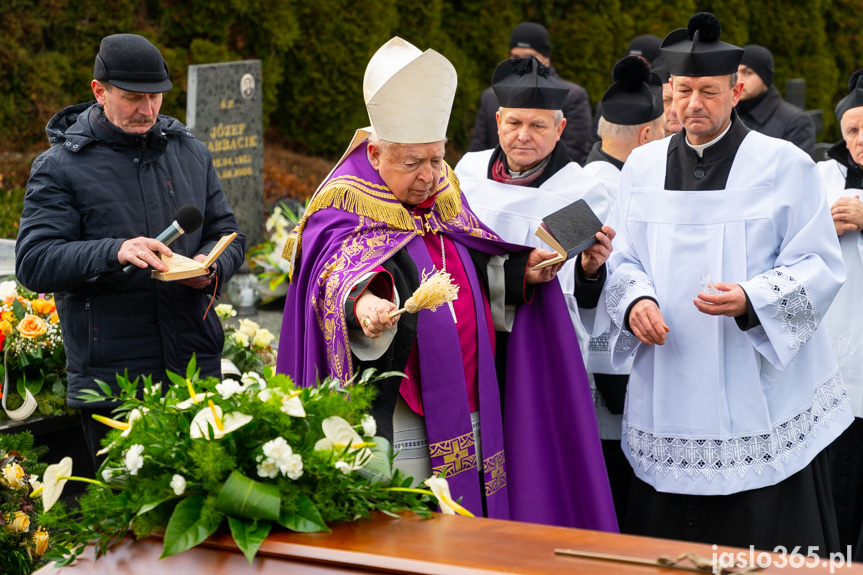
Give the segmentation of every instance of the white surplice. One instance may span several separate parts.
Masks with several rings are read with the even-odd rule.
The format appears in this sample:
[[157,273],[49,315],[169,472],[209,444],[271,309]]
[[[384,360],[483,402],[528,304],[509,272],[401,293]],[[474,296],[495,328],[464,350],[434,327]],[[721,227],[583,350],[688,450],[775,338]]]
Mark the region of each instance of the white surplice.
[[[638,147],[627,160],[610,224],[617,232],[600,312],[611,323],[612,365],[620,365],[634,352],[635,356],[625,406],[623,449],[637,476],[660,492],[705,495],[723,495],[773,485],[802,469],[854,419],[827,333],[817,326],[845,278],[845,270],[818,170],[806,155],[789,143],[749,131],[737,152],[724,190],[709,191],[664,190],[669,138]],[[716,282],[740,283],[760,320],[760,326],[743,332],[732,317],[703,315],[693,305],[706,273]],[[665,346],[644,346],[623,325],[627,309],[638,297],[655,297],[670,331]]]
[[[863,417],[863,296],[863,233],[852,231],[844,233],[839,239],[843,257],[847,270],[847,279],[834,300],[828,312],[824,315],[823,324],[827,327],[845,385],[847,389],[853,412],[856,417]],[[835,160],[829,160],[817,164],[823,179],[829,207],[842,197],[853,197],[863,194],[863,189],[845,189],[847,168]]]
[[[507,242],[532,247],[551,248],[536,236],[535,232],[544,217],[580,199],[584,199],[601,221],[605,222],[611,207],[607,191],[603,185],[585,174],[582,167],[574,162],[570,162],[537,188],[500,183],[488,178],[488,167],[494,149],[466,154],[456,166],[455,171],[463,191],[472,210],[480,220]],[[575,258],[565,264],[557,275],[576,329],[584,358],[589,338],[580,321],[575,296]]]

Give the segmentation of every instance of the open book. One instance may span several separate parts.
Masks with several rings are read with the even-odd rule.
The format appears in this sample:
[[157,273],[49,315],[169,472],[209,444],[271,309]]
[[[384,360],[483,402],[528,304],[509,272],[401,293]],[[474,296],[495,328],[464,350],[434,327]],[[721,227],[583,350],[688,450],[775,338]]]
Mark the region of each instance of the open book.
[[566,261],[574,257],[597,242],[596,233],[601,231],[602,223],[584,200],[581,199],[543,218],[543,223],[537,228],[535,235],[548,244],[557,252],[558,256],[542,262],[532,268],[535,270]]
[[152,278],[164,281],[172,281],[197,277],[207,275],[209,272],[208,268],[222,253],[233,240],[237,237],[237,233],[235,232],[227,236],[223,236],[209,253],[202,263],[176,253],[170,257],[160,253],[161,261],[168,267],[168,271],[162,272],[155,270],[150,271]]

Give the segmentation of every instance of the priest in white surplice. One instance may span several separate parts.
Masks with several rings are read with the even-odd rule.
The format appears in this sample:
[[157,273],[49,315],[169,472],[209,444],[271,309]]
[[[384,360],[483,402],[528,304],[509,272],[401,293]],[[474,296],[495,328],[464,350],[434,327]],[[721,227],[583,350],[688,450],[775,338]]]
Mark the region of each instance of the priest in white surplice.
[[849,93],[836,105],[835,114],[841,128],[843,139],[828,150],[829,160],[818,163],[847,270],[848,278],[836,297],[823,322],[828,328],[855,418],[853,423],[828,449],[841,548],[852,545],[854,562],[863,561],[863,451],[860,446],[863,441],[863,354],[860,349],[863,339],[863,264],[863,203],[860,198],[863,193],[863,83],[863,70],[858,70],[849,79]]
[[791,144],[748,130],[733,111],[743,88],[735,75],[743,50],[719,40],[720,26],[714,15],[703,13],[693,16],[687,29],[675,30],[664,39],[661,50],[672,77],[674,103],[685,131],[634,150],[624,165],[619,196],[609,223],[618,231],[601,309],[610,321],[614,365],[635,354],[625,405],[623,449],[635,472],[626,531],[647,535],[772,550],[778,545],[802,548],[822,556],[839,550],[825,449],[849,424],[853,416],[827,333],[818,325],[845,278],[845,269],[818,170],[807,155]]
[[[596,180],[586,175],[578,164],[570,160],[566,146],[560,138],[566,123],[561,109],[569,89],[550,74],[549,69],[532,56],[503,61],[494,72],[492,86],[501,107],[497,113],[499,144],[494,149],[466,154],[455,168],[462,189],[476,215],[507,242],[534,247],[547,247],[534,233],[544,217],[580,199],[584,199],[602,222],[611,210],[607,189]],[[602,228],[607,235],[597,234],[600,242],[575,259],[566,263],[558,275],[579,339],[584,356],[589,338],[578,319],[578,306],[596,307],[605,272],[604,262],[610,249],[614,230]]]
[[[641,56],[628,55],[617,62],[612,71],[613,84],[605,91],[600,103],[601,116],[598,123],[598,133],[601,139],[592,148],[583,171],[593,176],[605,185],[613,204],[618,194],[622,168],[634,149],[665,136],[664,128],[665,120],[661,82]],[[624,526],[633,472],[621,449],[622,417],[627,382],[633,358],[614,368],[611,364],[611,350],[609,346],[609,330],[600,335],[590,339],[586,362],[594,387],[595,408],[606,465],[619,524]]]

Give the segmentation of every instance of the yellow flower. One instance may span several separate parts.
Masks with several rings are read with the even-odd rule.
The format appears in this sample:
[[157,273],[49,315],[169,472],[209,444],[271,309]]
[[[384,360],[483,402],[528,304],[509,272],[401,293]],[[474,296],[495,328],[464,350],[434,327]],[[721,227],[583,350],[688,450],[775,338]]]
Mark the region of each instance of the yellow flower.
[[25,473],[22,467],[17,463],[10,463],[3,468],[0,474],[0,484],[1,484],[12,489],[19,489],[25,486],[26,482],[24,479]]
[[49,542],[49,533],[40,527],[33,535],[32,549],[37,557],[41,557],[47,550]]
[[6,529],[13,533],[25,533],[29,530],[30,520],[29,516],[25,513],[21,511],[16,511],[10,520],[6,524]]
[[0,313],[0,319],[4,320],[10,323],[14,321],[15,320],[15,316],[13,312],[11,310],[7,310]]
[[9,321],[5,320],[0,320],[0,332],[2,332],[4,336],[8,336],[12,334],[13,330],[11,325]]
[[42,318],[31,314],[27,314],[18,325],[17,329],[22,336],[29,338],[35,338],[44,334],[47,329],[45,322]]
[[254,346],[263,348],[267,348],[275,337],[268,329],[259,329],[255,334],[252,342]]
[[49,320],[51,324],[55,324],[59,323],[59,316],[56,311],[50,315]]
[[252,338],[260,327],[258,323],[248,319],[242,319],[239,323],[238,332],[245,334],[248,338]]

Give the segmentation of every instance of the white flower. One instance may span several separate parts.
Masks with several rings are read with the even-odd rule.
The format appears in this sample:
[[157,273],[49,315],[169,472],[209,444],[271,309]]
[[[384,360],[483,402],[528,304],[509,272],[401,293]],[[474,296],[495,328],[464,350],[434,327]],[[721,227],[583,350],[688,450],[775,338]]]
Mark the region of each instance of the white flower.
[[[213,434],[213,439],[219,439],[252,421],[253,417],[249,415],[238,412],[232,412],[223,415],[222,407],[216,406],[211,407],[207,406],[200,410],[194,417],[191,423],[190,432],[190,436],[194,439],[210,439],[210,431],[212,428]],[[221,422],[221,430],[216,421],[217,416]]]
[[252,342],[254,346],[262,348],[267,348],[271,343],[274,338],[275,340],[275,335],[266,329],[259,329],[254,335]]
[[299,392],[295,392],[290,395],[282,397],[282,405],[280,409],[283,412],[293,417],[303,417],[307,416],[299,396]]
[[295,453],[289,456],[284,466],[280,465],[280,470],[291,479],[295,480],[302,476],[304,467],[302,459],[300,455]]
[[217,392],[221,395],[222,399],[227,400],[235,394],[244,391],[244,387],[238,381],[229,378],[224,380],[215,386]]
[[362,417],[361,424],[363,430],[364,436],[371,437],[375,436],[377,430],[376,427],[376,422],[373,416],[367,414]]
[[64,457],[59,463],[50,465],[46,469],[43,475],[43,489],[42,493],[43,509],[47,512],[57,501],[60,497],[67,480],[58,478],[71,476],[72,471],[73,461],[70,457]]
[[284,461],[293,454],[292,448],[283,437],[277,437],[274,439],[267,442],[262,446],[262,450],[265,456],[272,459],[278,463]]
[[258,323],[248,319],[243,319],[239,321],[238,332],[244,334],[249,338],[252,338],[260,327]]
[[353,456],[352,470],[359,469],[366,465],[373,457],[372,452],[366,447],[362,439],[346,420],[338,416],[332,416],[322,421],[322,429],[326,438],[317,441],[314,447],[315,450],[333,451],[340,454],[347,448],[347,454]]
[[17,296],[17,281],[6,281],[4,282],[0,282],[0,299],[5,300]]
[[244,333],[240,332],[235,332],[230,335],[237,343],[243,347],[249,347],[249,336]]
[[215,307],[215,311],[217,315],[220,319],[225,319],[236,316],[237,312],[232,305],[228,304],[220,304]]
[[112,481],[113,479],[114,473],[114,469],[110,468],[105,468],[102,472],[102,477],[103,481],[107,483]]
[[445,478],[437,476],[432,476],[423,482],[431,489],[437,500],[442,513],[452,515],[458,514],[468,516],[473,516],[473,514],[452,499],[448,483]]
[[[142,411],[138,409],[134,409],[129,412],[127,419],[127,422],[129,426],[121,432],[121,437],[127,437],[130,433],[135,423],[140,420],[143,416]],[[148,409],[144,408],[145,412]]]
[[335,463],[335,467],[340,471],[346,475],[352,471],[352,466],[345,462],[340,460]]
[[266,388],[259,392],[257,396],[261,402],[268,402],[275,394],[276,396],[277,391],[269,388]]
[[190,398],[178,403],[173,406],[177,409],[181,410],[185,410],[197,405],[203,402],[208,398],[215,394],[208,392],[206,393],[196,393],[193,400],[190,396]]
[[31,476],[30,474],[29,482],[31,486],[33,491],[34,491],[40,488],[42,484],[38,481],[38,477],[40,477],[36,474],[32,474]]
[[241,382],[247,386],[257,384],[260,388],[264,389],[267,387],[267,383],[262,376],[255,372],[246,372],[242,374],[241,378]]
[[268,458],[264,460],[259,462],[257,466],[258,475],[262,477],[276,478],[280,470],[273,459]]
[[185,492],[186,486],[186,482],[185,478],[181,475],[175,473],[172,478],[170,485],[176,495],[181,496]]
[[126,453],[124,459],[125,466],[129,471],[130,475],[136,475],[143,465],[144,460],[142,454],[144,450],[144,446],[140,444],[133,444]]

